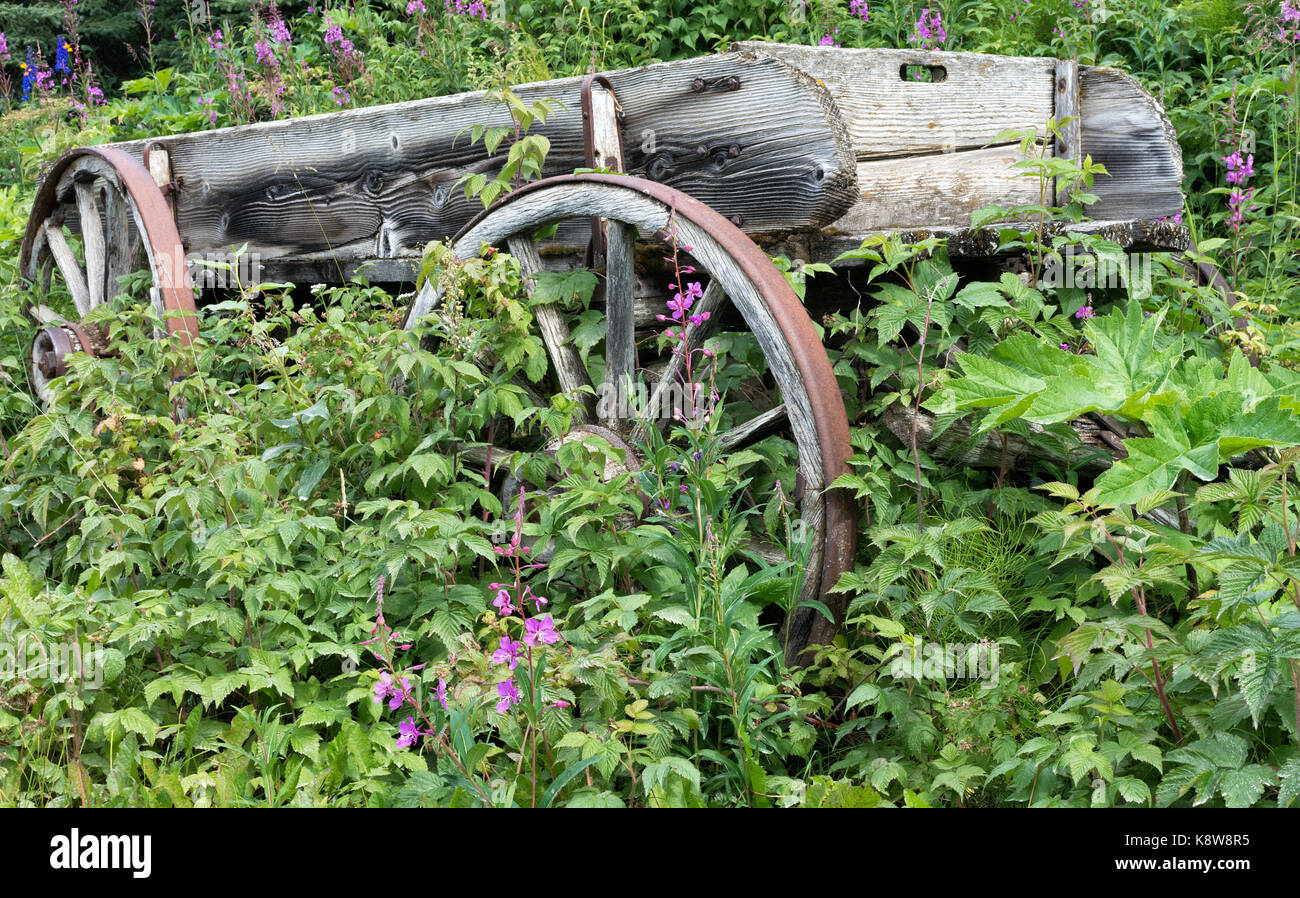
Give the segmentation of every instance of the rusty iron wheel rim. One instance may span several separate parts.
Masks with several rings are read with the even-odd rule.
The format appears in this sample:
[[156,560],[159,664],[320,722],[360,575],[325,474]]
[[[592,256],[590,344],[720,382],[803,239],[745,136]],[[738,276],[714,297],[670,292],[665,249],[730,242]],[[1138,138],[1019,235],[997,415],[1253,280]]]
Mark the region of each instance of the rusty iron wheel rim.
[[802,644],[829,643],[844,617],[846,601],[827,592],[852,565],[856,543],[857,509],[848,491],[829,487],[841,475],[849,471],[847,462],[852,453],[847,415],[831,364],[811,319],[785,279],[762,250],[727,218],[689,195],[660,183],[630,176],[592,173],[550,177],[522,186],[473,218],[456,236],[451,245],[456,246],[488,218],[524,197],[564,185],[601,184],[635,192],[665,206],[708,233],[755,286],[770,310],[805,388],[815,427],[823,474],[822,496],[825,518],[825,537],[817,591],[836,619],[830,623],[814,608],[798,608],[790,625],[798,634],[793,642]]
[[140,236],[160,299],[166,331],[187,348],[198,335],[198,319],[193,293],[186,274],[183,244],[166,198],[145,168],[136,160],[120,150],[106,147],[83,147],[69,151],[56,162],[44,180],[34,200],[20,252],[20,270],[27,281],[36,284],[46,254],[37,253],[41,228],[67,202],[58,194],[62,179],[78,164],[92,159],[107,167],[116,178]]

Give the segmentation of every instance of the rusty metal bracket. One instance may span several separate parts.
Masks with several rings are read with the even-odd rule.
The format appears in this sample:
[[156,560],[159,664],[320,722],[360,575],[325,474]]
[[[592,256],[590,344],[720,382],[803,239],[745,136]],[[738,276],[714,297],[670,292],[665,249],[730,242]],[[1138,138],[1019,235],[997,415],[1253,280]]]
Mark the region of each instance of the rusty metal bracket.
[[691,83],[690,88],[693,93],[703,93],[709,90],[720,92],[729,92],[738,91],[742,86],[742,79],[736,75],[730,75],[713,78],[695,78]]

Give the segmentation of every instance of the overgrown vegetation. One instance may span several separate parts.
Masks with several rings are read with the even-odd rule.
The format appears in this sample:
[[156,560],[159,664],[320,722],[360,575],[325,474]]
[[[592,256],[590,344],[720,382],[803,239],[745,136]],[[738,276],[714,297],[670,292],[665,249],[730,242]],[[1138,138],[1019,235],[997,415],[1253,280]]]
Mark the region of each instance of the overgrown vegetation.
[[[403,2],[350,4],[291,16],[269,5],[184,21],[172,63],[148,52],[149,3],[129,40],[144,48],[139,75],[97,98],[91,54],[7,44],[0,200],[0,551],[0,635],[8,657],[76,643],[102,660],[97,684],[40,665],[4,668],[0,692],[0,803],[11,805],[721,805],[800,806],[1293,805],[1300,794],[1300,487],[1298,190],[1300,186],[1300,13],[1292,4],[1132,0],[971,3],[512,3]],[[820,321],[854,426],[852,472],[839,482],[861,500],[859,557],[838,588],[850,608],[845,628],[806,668],[786,668],[776,624],[798,598],[803,542],[783,497],[796,492],[793,444],[779,437],[731,454],[717,436],[748,401],[738,385],[764,363],[753,342],[728,336],[692,380],[708,385],[667,438],[651,432],[641,470],[610,470],[611,457],[581,441],[498,460],[521,473],[507,495],[468,451],[508,430],[538,448],[569,431],[576,404],[529,400],[545,359],[518,263],[502,252],[461,263],[435,243],[424,261],[448,299],[412,333],[399,328],[406,300],[360,281],[313,291],[252,283],[201,310],[201,339],[187,350],[159,339],[140,275],[91,319],[111,324],[111,355],[76,358],[45,412],[27,389],[28,294],[17,273],[18,246],[40,168],[73,146],[299,115],[698,55],[743,38],[1062,56],[1125,68],[1160,96],[1179,133],[1188,174],[1184,223],[1236,292],[1231,304],[1170,262],[1143,288],[1044,287],[1036,275],[1053,251],[1117,258],[1113,243],[1008,229],[1002,237],[1031,270],[986,281],[958,277],[941,244],[872,240],[840,261],[862,265],[869,297]],[[974,414],[974,432],[1030,444],[1026,460],[985,470],[933,456],[879,424],[895,408],[931,415],[939,432]],[[977,219],[1076,220],[1086,212],[1092,167],[1027,161],[1023,175],[1072,181],[1071,205],[981,211]],[[1069,424],[1096,413],[1125,431],[1125,458],[1102,465]],[[590,276],[542,285],[593,321]],[[524,181],[546,147],[527,138],[519,132],[470,135],[516,146]],[[777,259],[801,295],[843,274]],[[782,547],[786,561],[761,561],[744,547],[757,534]],[[512,188],[509,177],[465,186],[494,196]],[[678,263],[673,287],[691,299],[691,273]],[[574,331],[584,355],[600,339]]]

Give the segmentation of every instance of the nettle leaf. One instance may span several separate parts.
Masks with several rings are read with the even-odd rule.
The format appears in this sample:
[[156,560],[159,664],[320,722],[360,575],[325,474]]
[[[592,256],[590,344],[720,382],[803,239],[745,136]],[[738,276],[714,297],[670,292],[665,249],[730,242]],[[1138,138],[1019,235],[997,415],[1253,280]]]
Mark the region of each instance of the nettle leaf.
[[1278,807],[1287,808],[1300,796],[1300,757],[1293,757],[1286,762],[1279,771],[1280,785],[1278,799]]

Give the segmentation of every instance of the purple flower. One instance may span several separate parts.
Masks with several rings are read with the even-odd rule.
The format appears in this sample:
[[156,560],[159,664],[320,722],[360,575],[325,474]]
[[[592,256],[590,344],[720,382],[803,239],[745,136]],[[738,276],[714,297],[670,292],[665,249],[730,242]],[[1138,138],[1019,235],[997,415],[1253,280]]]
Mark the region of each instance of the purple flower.
[[288,26],[283,20],[276,18],[271,24],[269,29],[272,42],[277,45],[286,44],[291,44],[291,34]]
[[513,641],[507,636],[502,636],[499,644],[499,648],[495,650],[492,656],[492,661],[497,664],[508,664],[510,670],[514,670],[518,663],[519,642]]
[[498,590],[495,598],[493,604],[498,610],[499,616],[507,616],[514,613],[515,609],[512,603],[512,598],[508,590],[500,584],[490,584]]
[[8,49],[6,35],[2,32],[0,32],[0,61],[4,61],[8,59],[10,54]]
[[445,679],[440,678],[437,685],[436,696],[444,710],[448,710],[447,693],[447,684]]
[[255,50],[258,62],[264,65],[270,64],[274,64],[276,61],[274,50],[270,42],[263,40],[258,40],[255,44]]
[[552,616],[548,615],[543,617],[528,619],[525,623],[526,632],[523,638],[524,643],[530,646],[536,645],[539,639],[546,644],[555,644],[559,639],[559,635],[555,630]]
[[864,22],[870,22],[870,12],[867,0],[850,0],[849,7],[850,14],[860,18]]
[[415,723],[413,718],[409,717],[399,724],[399,737],[396,741],[396,747],[400,749],[404,749],[412,747],[423,734]]
[[208,46],[214,51],[218,52],[224,49],[225,45],[223,39],[223,31],[217,28],[207,39]]
[[833,33],[837,34],[839,28],[835,28],[832,33],[827,33],[820,38],[818,42],[818,46],[828,46],[839,47],[840,45],[833,36]]
[[935,49],[942,45],[949,38],[942,22],[942,15],[940,11],[926,8],[915,24],[913,32],[908,41],[925,49]]
[[406,8],[407,15],[414,15],[418,13],[424,13],[427,11],[424,3],[419,0],[410,0]]
[[1089,319],[1095,317],[1095,313],[1093,307],[1089,305],[1083,306],[1076,310],[1075,315],[1076,319]]
[[497,689],[500,699],[496,706],[497,713],[506,713],[512,705],[518,704],[521,700],[520,694],[513,679],[510,679],[498,684]]
[[389,673],[382,672],[379,681],[375,684],[373,701],[377,704],[387,698],[390,709],[395,710],[399,708],[408,700],[412,700],[411,693],[411,686],[409,678],[402,677],[400,685],[396,684]]
[[1255,174],[1253,163],[1253,154],[1248,155],[1244,160],[1239,150],[1223,159],[1228,169],[1226,180],[1229,185],[1242,185]]

